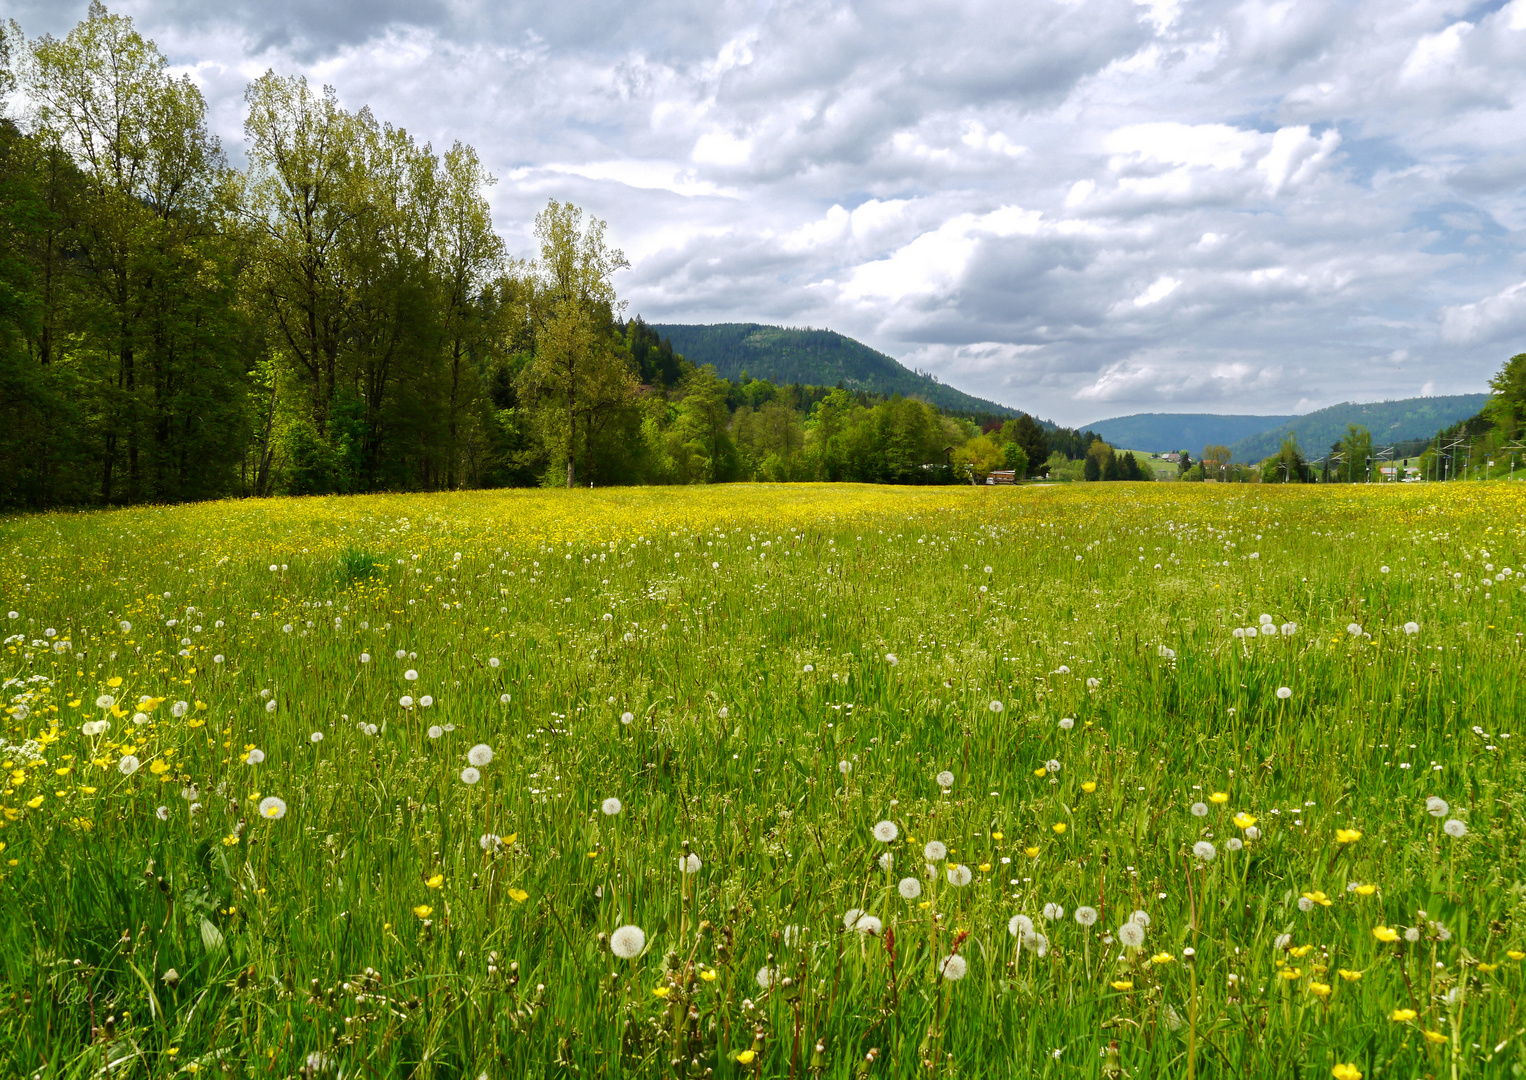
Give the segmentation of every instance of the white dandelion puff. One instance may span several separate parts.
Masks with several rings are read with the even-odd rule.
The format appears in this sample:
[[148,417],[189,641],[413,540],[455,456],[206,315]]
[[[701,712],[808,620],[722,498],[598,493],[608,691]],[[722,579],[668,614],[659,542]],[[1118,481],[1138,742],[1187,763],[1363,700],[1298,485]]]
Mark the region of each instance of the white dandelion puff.
[[1088,906],[1081,906],[1074,910],[1073,916],[1076,922],[1085,927],[1091,927],[1098,921],[1098,913],[1095,908]]
[[894,856],[889,852],[885,852],[880,855],[877,860],[877,864],[882,871],[888,872],[892,870],[894,866]]
[[415,703],[414,698],[410,695],[404,695],[399,698],[399,705],[406,709],[411,709]]
[[257,765],[264,762],[266,756],[263,751],[256,748],[249,750],[245,756],[245,762],[249,765]]
[[1207,804],[1202,802],[1195,802],[1190,807],[1190,813],[1196,817],[1205,817],[1209,812],[1209,808]]
[[479,768],[488,765],[494,758],[494,751],[487,744],[477,744],[468,751],[467,757],[470,764]]
[[616,797],[608,797],[601,804],[601,812],[607,816],[613,816],[617,815],[621,812],[623,805],[620,799]]
[[1455,838],[1460,838],[1466,835],[1468,830],[1466,825],[1463,821],[1454,818],[1446,821],[1443,826],[1443,831],[1449,836]]
[[1128,947],[1139,948],[1145,940],[1145,927],[1132,920],[1123,924],[1118,931],[1118,937],[1121,943]]
[[1360,624],[1353,622],[1347,625],[1346,630],[1348,634],[1354,637],[1360,636],[1363,632],[1363,629]]
[[1278,688],[1276,691],[1276,697],[1283,700],[1289,699],[1292,695],[1292,691],[1290,687],[1283,686]]
[[1215,857],[1217,853],[1213,844],[1205,840],[1201,840],[1193,845],[1193,852],[1196,857],[1205,861],[1211,861]]
[[877,823],[873,829],[874,839],[884,843],[890,843],[897,839],[899,832],[899,827],[892,821],[884,820]]
[[1045,919],[1049,921],[1057,921],[1063,919],[1065,914],[1065,908],[1057,903],[1051,902],[1045,904],[1042,912]]
[[968,968],[968,962],[964,957],[958,954],[949,954],[940,963],[940,972],[943,978],[948,981],[957,981],[966,975]]
[[910,901],[918,899],[922,893],[922,887],[920,881],[914,877],[905,877],[900,880],[897,887],[899,893],[903,899]]
[[691,853],[685,856],[680,856],[678,860],[679,869],[683,874],[690,875],[698,872],[702,866],[702,861],[697,854]]
[[323,732],[319,731],[313,731],[310,736],[310,742],[314,744],[320,743],[324,738]]
[[473,767],[468,766],[460,773],[460,779],[465,783],[469,785],[474,785],[479,782],[481,775],[478,769]]
[[1032,919],[1024,914],[1016,914],[1009,920],[1007,927],[1010,935],[1027,939],[1032,937],[1034,933],[1034,925]]
[[952,771],[944,770],[938,773],[935,778],[938,785],[945,790],[951,788],[956,780]]
[[1069,731],[1073,729],[1075,722],[1073,718],[1067,718],[1059,719],[1058,726],[1063,730]]
[[129,776],[136,772],[140,766],[141,762],[136,756],[129,754],[123,756],[119,761],[117,766],[120,773],[125,776]]
[[1443,817],[1448,813],[1450,808],[1448,803],[1444,800],[1435,796],[1427,797],[1426,803],[1426,807],[1429,814],[1434,817]]
[[937,840],[933,840],[926,843],[923,850],[924,858],[931,862],[943,860],[947,854],[947,849],[945,844]]
[[268,820],[279,820],[287,814],[287,804],[277,796],[268,796],[259,803],[258,810],[261,818]]
[[989,705],[989,710],[993,713],[999,714],[1003,711],[1004,705],[1002,701],[998,700],[992,700]]
[[947,867],[946,876],[950,884],[956,887],[963,887],[969,884],[972,874],[968,867],[962,864]]
[[1404,634],[1412,636],[1419,633],[1420,627],[1418,623],[1414,621],[1409,621],[1403,624]]
[[636,958],[646,946],[646,934],[640,927],[628,924],[617,928],[611,935],[609,941],[611,950],[615,956],[626,959]]
[[428,737],[432,739],[438,739],[444,735],[444,729],[438,725],[432,725],[427,730]]
[[102,694],[97,698],[95,703],[97,707],[103,710],[109,710],[113,708],[116,703],[115,698],[109,694]]

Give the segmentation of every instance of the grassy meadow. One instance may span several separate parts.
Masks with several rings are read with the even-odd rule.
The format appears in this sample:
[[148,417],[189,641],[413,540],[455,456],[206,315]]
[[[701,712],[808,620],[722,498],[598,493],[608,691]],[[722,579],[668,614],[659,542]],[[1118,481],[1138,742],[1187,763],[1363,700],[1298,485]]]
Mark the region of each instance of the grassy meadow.
[[1509,484],[1325,487],[1106,484],[994,489],[773,486],[483,493],[233,502],[0,520],[0,753],[7,782],[0,800],[0,1075],[20,1077],[1184,1077],[1438,1077],[1526,1075],[1526,779],[1522,749],[1526,491]]

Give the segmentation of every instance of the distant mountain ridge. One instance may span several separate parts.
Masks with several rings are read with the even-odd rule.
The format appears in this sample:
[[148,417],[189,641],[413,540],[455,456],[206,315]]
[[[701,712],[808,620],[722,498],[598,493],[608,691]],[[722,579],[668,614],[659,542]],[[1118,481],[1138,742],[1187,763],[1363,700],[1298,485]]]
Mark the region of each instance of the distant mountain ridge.
[[765,379],[779,385],[798,383],[833,387],[841,383],[845,388],[881,394],[920,398],[947,412],[1017,416],[1021,410],[966,394],[857,341],[828,329],[788,328],[751,323],[693,324],[653,324],[650,329],[672,342],[673,349],[697,366],[712,365],[720,376],[735,381],[744,373],[755,379]]
[[1476,415],[1490,399],[1488,393],[1405,399],[1372,403],[1342,403],[1301,416],[1283,425],[1258,433],[1232,445],[1236,460],[1256,461],[1275,453],[1288,433],[1295,435],[1306,457],[1312,459],[1322,458],[1332,444],[1344,437],[1348,424],[1360,424],[1371,432],[1375,449],[1400,441],[1430,437],[1445,427]]
[[1104,420],[1082,426],[1094,431],[1112,446],[1160,452],[1186,450],[1195,456],[1203,446],[1216,444],[1231,445],[1258,433],[1299,419],[1296,415],[1249,415],[1144,413]]
[[1375,448],[1410,439],[1428,438],[1446,426],[1476,415],[1490,397],[1486,394],[1468,394],[1367,403],[1346,402],[1298,416],[1213,414],[1136,414],[1084,424],[1114,446],[1162,452],[1184,449],[1196,456],[1206,444],[1228,445],[1236,461],[1254,462],[1276,453],[1286,435],[1294,435],[1307,458],[1316,459],[1344,435],[1348,424],[1359,424],[1371,430]]

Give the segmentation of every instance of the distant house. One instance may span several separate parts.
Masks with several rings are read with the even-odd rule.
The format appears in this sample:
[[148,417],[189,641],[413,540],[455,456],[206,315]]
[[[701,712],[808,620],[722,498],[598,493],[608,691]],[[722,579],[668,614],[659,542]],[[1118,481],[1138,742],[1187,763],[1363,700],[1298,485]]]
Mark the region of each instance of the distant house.
[[1177,452],[1169,452],[1163,455],[1163,460],[1172,463],[1180,463],[1180,454]]
[[987,474],[986,481],[986,485],[1010,485],[1016,483],[1016,479],[1015,470],[993,470]]

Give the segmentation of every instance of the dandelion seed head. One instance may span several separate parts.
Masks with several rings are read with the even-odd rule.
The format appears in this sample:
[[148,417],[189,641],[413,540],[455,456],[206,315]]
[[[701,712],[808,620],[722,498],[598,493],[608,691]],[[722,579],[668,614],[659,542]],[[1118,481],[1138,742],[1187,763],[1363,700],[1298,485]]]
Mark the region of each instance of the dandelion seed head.
[[646,946],[646,934],[640,927],[628,924],[618,928],[610,935],[609,942],[612,953],[618,957],[626,959],[636,958]]

